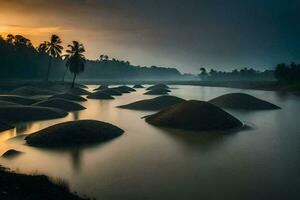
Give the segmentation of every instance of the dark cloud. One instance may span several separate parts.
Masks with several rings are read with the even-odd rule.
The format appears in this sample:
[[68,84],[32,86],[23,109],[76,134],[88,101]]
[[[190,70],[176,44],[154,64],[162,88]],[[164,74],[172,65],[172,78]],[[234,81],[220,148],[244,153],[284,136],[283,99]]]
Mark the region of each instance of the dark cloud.
[[2,3],[0,11],[7,10],[23,14],[28,20],[19,24],[15,21],[7,20],[12,24],[26,26],[41,25],[59,27],[67,32],[67,36],[73,36],[80,37],[86,44],[89,56],[95,58],[101,52],[108,53],[117,57],[130,60],[137,64],[146,65],[154,64],[156,65],[177,66],[183,71],[197,71],[200,66],[215,67],[222,69],[231,69],[235,67],[252,67],[261,68],[272,67],[279,62],[300,61],[300,43],[299,39],[300,31],[300,15],[298,11],[300,4],[299,0],[246,0],[242,1],[237,0],[125,0],[12,0]]

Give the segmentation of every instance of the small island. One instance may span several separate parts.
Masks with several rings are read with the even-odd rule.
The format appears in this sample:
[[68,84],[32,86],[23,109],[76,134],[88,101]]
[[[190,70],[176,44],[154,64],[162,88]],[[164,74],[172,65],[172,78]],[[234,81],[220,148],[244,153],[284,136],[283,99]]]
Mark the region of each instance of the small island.
[[57,108],[66,111],[77,111],[86,109],[85,107],[79,104],[72,101],[67,100],[59,98],[52,98],[50,99],[38,102],[34,104],[33,105],[33,106],[46,107]]
[[145,120],[150,124],[157,126],[179,129],[197,131],[220,131],[232,129],[241,127],[243,125],[241,121],[236,118],[215,105],[206,102],[194,100],[190,100],[163,110],[155,114],[146,117]]
[[100,99],[105,100],[111,100],[115,98],[110,95],[102,91],[98,91],[96,92],[95,92],[87,96],[88,99],[97,99],[102,100]]
[[111,124],[104,122],[93,120],[80,120],[76,121],[73,121],[57,124],[41,130],[30,135],[25,138],[27,144],[31,146],[53,148],[78,147],[83,145],[87,145],[104,142],[115,138],[123,134],[124,132],[123,130]]
[[231,94],[226,94],[213,99],[209,101],[211,103],[217,106],[227,108],[236,109],[255,110],[267,110],[280,109],[280,107],[269,102],[262,100],[250,95],[242,93],[229,93]]
[[184,99],[178,97],[166,95],[162,96],[156,97],[155,98],[137,101],[126,105],[118,106],[120,108],[136,110],[161,110],[166,108],[172,106],[176,105],[185,101]]

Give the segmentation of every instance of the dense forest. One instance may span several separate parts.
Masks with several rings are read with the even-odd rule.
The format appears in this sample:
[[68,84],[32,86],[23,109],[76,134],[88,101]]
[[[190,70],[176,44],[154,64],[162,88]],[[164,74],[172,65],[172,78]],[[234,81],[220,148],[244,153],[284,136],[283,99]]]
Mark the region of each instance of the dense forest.
[[[27,79],[36,80],[44,80],[47,75],[47,70],[50,57],[51,57],[51,70],[49,74],[49,80],[63,80],[66,69],[66,62],[62,57],[64,56],[52,56],[46,53],[43,47],[43,43],[35,49],[30,40],[20,35],[12,35],[10,34],[5,38],[0,37],[0,76],[1,80]],[[81,74],[79,78],[87,80],[88,79],[108,79],[129,80],[136,79],[140,80],[147,79],[175,79],[181,77],[180,73],[177,69],[173,68],[156,67],[156,66],[147,67],[133,66],[127,61],[122,61],[115,59],[109,59],[109,57],[101,55],[98,60],[86,60],[85,65],[84,73]],[[65,77],[71,78],[70,73]]]
[[261,71],[255,70],[251,68],[244,68],[239,70],[237,69],[228,72],[226,71],[219,71],[212,69],[209,71],[206,70],[206,68],[200,68],[200,71],[199,76],[202,80],[209,81],[213,81],[232,80],[230,81],[241,80],[247,81],[251,80],[258,81],[264,80],[273,81],[275,80],[274,71],[275,70],[269,70]]

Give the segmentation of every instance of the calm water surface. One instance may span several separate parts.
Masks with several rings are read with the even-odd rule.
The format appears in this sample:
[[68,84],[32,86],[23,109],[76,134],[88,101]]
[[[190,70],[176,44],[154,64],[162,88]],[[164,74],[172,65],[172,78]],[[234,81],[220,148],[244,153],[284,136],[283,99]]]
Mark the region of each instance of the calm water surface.
[[[40,173],[55,177],[59,177],[68,181],[72,191],[76,191],[80,194],[103,200],[126,199],[134,200],[149,199],[161,200],[172,199],[278,199],[300,199],[300,158],[300,97],[283,95],[273,92],[193,86],[179,86],[173,90],[171,94],[187,99],[209,100],[220,95],[232,92],[244,92],[269,101],[282,107],[282,110],[252,112],[227,110],[233,115],[252,127],[250,130],[242,131],[224,136],[215,133],[203,134],[154,127],[146,123],[140,118],[152,112],[146,112],[118,109],[116,106],[147,98],[154,97],[142,95],[145,89],[139,89],[134,93],[124,95],[113,100],[90,100],[82,103],[88,110],[68,114],[66,118],[17,125],[16,129],[0,133],[0,154],[11,148],[26,152],[20,156],[9,160],[1,158],[0,164],[25,173]],[[78,119],[93,119],[105,121],[118,126],[125,130],[125,134],[113,141],[81,149],[64,150],[56,151],[26,146],[21,138],[9,139],[18,135],[31,133],[57,123]],[[97,86],[90,86],[91,90]]]

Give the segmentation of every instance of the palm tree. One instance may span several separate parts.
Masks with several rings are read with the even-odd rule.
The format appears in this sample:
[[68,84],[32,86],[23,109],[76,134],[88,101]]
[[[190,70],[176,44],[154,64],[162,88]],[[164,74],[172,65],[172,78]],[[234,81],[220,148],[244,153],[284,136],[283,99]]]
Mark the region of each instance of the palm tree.
[[47,47],[47,42],[46,41],[42,43],[37,47],[37,51],[41,53],[46,53]]
[[50,41],[45,41],[44,43],[40,44],[41,50],[44,50],[49,56],[48,67],[46,81],[48,81],[49,77],[50,69],[52,65],[52,58],[60,58],[63,48],[61,45],[62,42],[58,35],[53,34],[50,39]]
[[104,55],[100,55],[100,61],[103,61],[104,57]]
[[74,88],[75,81],[77,74],[78,74],[84,71],[85,63],[86,59],[84,55],[83,54],[85,51],[83,44],[82,44],[77,41],[73,41],[73,44],[67,46],[71,49],[66,50],[67,54],[66,60],[67,58],[66,65],[72,74],[73,72],[73,79],[72,83],[71,88]]

